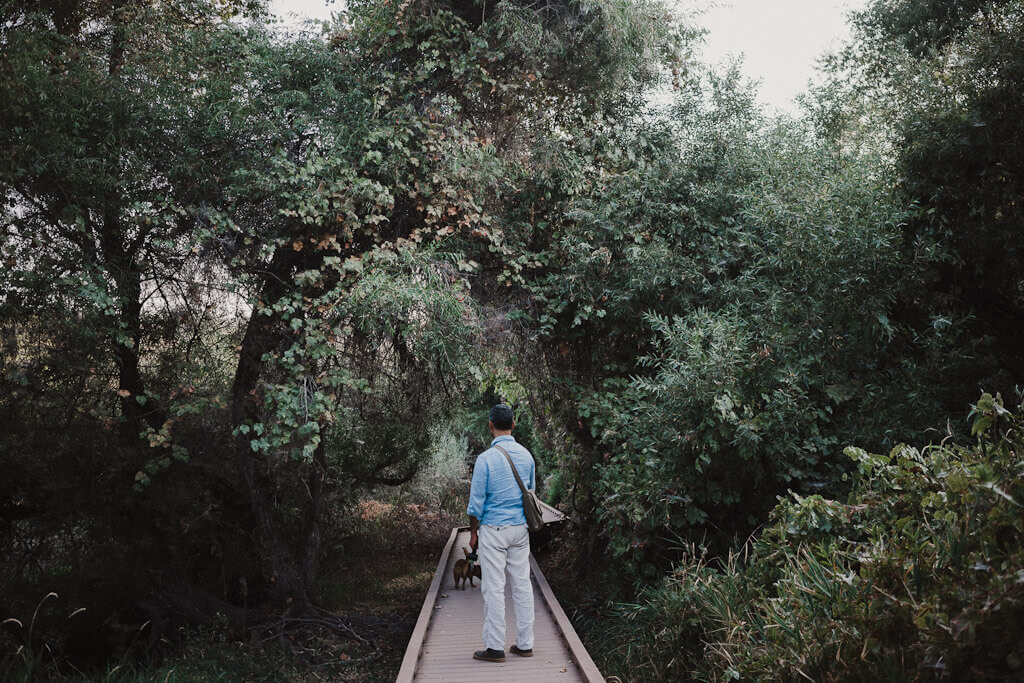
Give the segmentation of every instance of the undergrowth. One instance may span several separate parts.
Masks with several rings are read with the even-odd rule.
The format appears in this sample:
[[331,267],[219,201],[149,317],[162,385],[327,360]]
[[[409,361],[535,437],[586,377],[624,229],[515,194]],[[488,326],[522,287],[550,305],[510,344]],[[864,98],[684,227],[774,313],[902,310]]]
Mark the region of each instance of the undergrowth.
[[81,616],[84,611],[67,607],[70,599],[49,592],[25,618],[7,618],[0,634],[0,680],[23,682],[48,680],[117,683],[137,682],[329,680],[368,682],[394,680],[437,560],[437,552],[458,520],[452,515],[435,511],[423,505],[363,499],[334,531],[337,539],[326,554],[317,593],[318,614],[292,616],[252,614],[253,620],[241,634],[226,619],[178,628],[174,634],[145,649],[145,630],[140,628],[139,646],[100,662],[84,661],[67,652],[65,627]]
[[632,635],[612,653],[630,680],[1003,680],[1024,678],[1024,415],[1006,410],[1000,397],[985,394],[972,411],[977,444],[966,447],[947,443],[920,449],[901,444],[884,456],[849,447],[844,452],[857,463],[847,501],[792,495],[775,506],[769,525],[725,561],[709,561],[695,546],[673,573],[629,604],[618,604],[619,626]]

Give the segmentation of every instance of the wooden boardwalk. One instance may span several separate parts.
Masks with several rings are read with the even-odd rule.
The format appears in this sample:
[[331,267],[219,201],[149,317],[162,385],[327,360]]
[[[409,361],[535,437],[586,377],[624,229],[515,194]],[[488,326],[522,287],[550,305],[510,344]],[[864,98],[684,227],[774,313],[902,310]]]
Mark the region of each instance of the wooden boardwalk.
[[468,683],[508,681],[582,681],[592,683],[604,680],[554,596],[536,561],[531,557],[535,620],[534,657],[525,658],[510,654],[507,649],[515,642],[515,624],[509,588],[506,582],[506,663],[497,663],[474,660],[471,653],[482,648],[483,602],[477,578],[475,587],[462,590],[455,587],[452,572],[453,562],[464,557],[463,547],[469,544],[468,528],[454,528],[442,554],[408,647],[397,679],[398,683],[417,681],[446,681],[450,683]]

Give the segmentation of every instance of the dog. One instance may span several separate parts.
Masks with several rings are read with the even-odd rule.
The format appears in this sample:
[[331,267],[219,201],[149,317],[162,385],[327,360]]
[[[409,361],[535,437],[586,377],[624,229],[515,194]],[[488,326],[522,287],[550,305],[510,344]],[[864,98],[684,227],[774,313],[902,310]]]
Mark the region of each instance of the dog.
[[473,577],[482,578],[481,568],[479,564],[470,560],[471,552],[469,548],[464,546],[464,552],[467,559],[460,559],[455,562],[453,569],[453,575],[456,587],[459,587],[464,590],[464,585],[467,577],[472,588],[476,586],[473,582]]

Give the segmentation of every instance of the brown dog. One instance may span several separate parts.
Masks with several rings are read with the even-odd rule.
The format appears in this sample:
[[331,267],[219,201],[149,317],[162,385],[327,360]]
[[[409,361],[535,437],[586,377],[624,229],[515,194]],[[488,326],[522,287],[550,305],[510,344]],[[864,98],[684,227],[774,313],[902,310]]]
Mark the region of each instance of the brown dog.
[[[482,578],[481,569],[479,563],[470,563],[469,558],[471,552],[468,547],[464,547],[464,551],[467,559],[461,559],[456,561],[453,568],[453,575],[456,587],[459,587],[464,590],[464,583],[468,577],[471,587],[475,587],[473,581],[473,577]],[[459,585],[460,580],[463,583]]]

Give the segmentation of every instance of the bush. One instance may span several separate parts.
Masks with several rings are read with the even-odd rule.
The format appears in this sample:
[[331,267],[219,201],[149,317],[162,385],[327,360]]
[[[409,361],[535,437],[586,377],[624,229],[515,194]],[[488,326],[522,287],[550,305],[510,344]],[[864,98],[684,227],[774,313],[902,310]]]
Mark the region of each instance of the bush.
[[638,678],[720,680],[746,678],[758,680],[980,679],[1020,677],[1024,655],[1024,462],[1020,457],[1024,439],[1024,406],[1011,414],[999,398],[985,394],[973,410],[978,444],[968,447],[950,444],[918,449],[900,444],[887,455],[874,455],[856,447],[845,451],[856,464],[852,491],[846,503],[816,496],[784,498],[773,511],[771,524],[749,542],[742,556],[734,554],[716,567],[702,559],[686,561],[658,585],[644,592],[637,603],[620,608],[640,639],[622,651],[624,667]]
[[[693,244],[677,243],[671,248],[686,257],[672,269],[679,280],[659,287],[665,299],[629,325],[651,331],[627,382],[586,398],[603,460],[598,471],[599,516],[613,556],[648,572],[647,581],[674,559],[670,539],[713,535],[718,548],[730,547],[764,520],[778,496],[789,488],[804,494],[836,494],[847,467],[841,445],[855,441],[876,449],[909,437],[942,414],[923,387],[929,383],[928,362],[907,360],[933,337],[892,327],[894,302],[913,266],[901,260],[894,247],[903,214],[886,190],[886,172],[872,155],[844,155],[813,141],[798,124],[782,121],[736,155],[751,159],[745,180],[730,193],[739,206],[692,235]],[[669,305],[689,292],[689,305]]]

